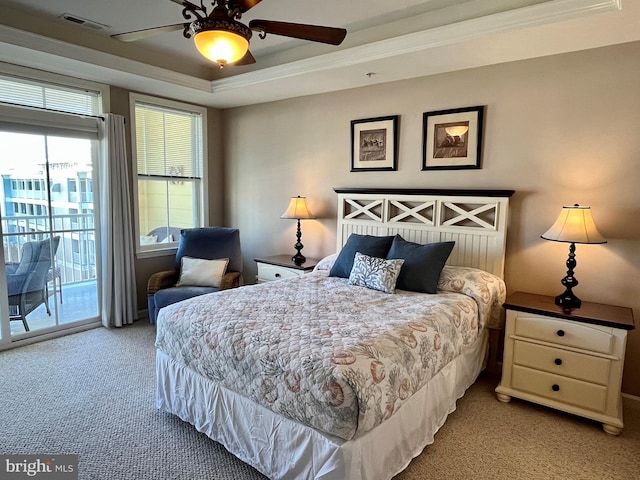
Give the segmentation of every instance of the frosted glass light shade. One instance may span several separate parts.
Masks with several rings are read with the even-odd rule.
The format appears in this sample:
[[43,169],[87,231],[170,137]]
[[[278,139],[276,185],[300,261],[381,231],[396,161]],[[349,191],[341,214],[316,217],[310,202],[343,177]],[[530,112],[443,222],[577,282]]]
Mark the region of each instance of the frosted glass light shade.
[[589,206],[581,206],[577,204],[573,206],[564,206],[559,216],[555,222],[545,233],[540,236],[544,239],[561,242],[588,244],[598,244],[607,243],[607,241],[600,233],[597,229],[592,216],[591,209]]
[[205,57],[212,61],[223,65],[236,62],[245,56],[249,46],[249,42],[246,38],[231,31],[217,30],[204,30],[194,35],[194,43],[199,52]]
[[306,201],[306,197],[297,196],[292,198],[286,210],[282,215],[281,218],[286,219],[311,219],[315,218],[311,213],[308,208]]

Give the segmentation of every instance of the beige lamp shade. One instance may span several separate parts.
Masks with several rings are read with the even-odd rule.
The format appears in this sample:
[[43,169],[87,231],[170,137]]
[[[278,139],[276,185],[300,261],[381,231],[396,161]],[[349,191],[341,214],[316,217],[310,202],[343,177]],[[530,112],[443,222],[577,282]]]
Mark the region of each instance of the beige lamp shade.
[[593,219],[590,207],[577,205],[571,206],[564,206],[558,218],[555,222],[545,233],[541,235],[541,238],[548,240],[561,242],[587,244],[598,244],[607,243],[607,241],[600,233],[597,229]]
[[297,196],[292,198],[286,210],[282,215],[281,218],[286,219],[311,219],[315,218],[311,213],[308,208],[306,201],[306,197]]

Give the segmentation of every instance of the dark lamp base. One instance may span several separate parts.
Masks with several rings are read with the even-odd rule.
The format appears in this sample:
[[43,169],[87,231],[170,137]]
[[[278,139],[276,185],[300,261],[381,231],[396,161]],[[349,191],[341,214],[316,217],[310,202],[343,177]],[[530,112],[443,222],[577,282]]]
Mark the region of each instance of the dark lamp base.
[[297,266],[301,266],[306,260],[305,256],[301,254],[301,250],[302,250],[304,246],[301,242],[302,232],[301,234],[300,218],[297,221],[297,231],[296,236],[297,240],[294,246],[297,252],[292,258],[292,260]]
[[562,280],[561,282],[565,289],[563,293],[555,298],[555,304],[562,307],[565,310],[581,307],[581,300],[573,294],[572,289],[578,285],[579,283],[574,276],[574,270],[577,263],[575,259],[575,243],[571,243],[569,249],[569,255],[566,264],[568,269],[567,274]]
[[555,297],[555,304],[561,307],[566,310],[571,309],[580,308],[581,304],[581,300],[577,297],[570,291],[565,291],[564,293]]
[[304,256],[299,252],[291,258],[294,263],[295,264],[299,266],[305,263],[306,261],[306,257]]

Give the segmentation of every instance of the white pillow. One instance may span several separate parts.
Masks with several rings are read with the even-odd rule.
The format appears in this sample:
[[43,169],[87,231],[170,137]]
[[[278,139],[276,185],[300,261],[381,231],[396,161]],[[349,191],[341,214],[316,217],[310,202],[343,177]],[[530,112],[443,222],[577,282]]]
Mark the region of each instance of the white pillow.
[[322,270],[330,271],[334,264],[338,256],[338,252],[333,254],[329,255],[320,260],[316,266],[314,267],[314,271],[324,271]]
[[229,260],[228,258],[210,260],[195,258],[184,256],[181,260],[181,270],[179,280],[175,286],[187,286],[220,287],[221,281],[226,271]]

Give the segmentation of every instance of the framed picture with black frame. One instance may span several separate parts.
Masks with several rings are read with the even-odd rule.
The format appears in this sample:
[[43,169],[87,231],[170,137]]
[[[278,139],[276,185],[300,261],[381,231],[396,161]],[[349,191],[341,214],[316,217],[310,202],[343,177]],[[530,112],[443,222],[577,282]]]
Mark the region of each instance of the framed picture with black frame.
[[397,140],[399,115],[356,120],[351,121],[351,172],[368,171],[397,171],[397,153],[398,147]]
[[469,107],[435,111],[423,113],[423,155],[422,170],[440,170],[477,169],[481,168],[481,160],[484,112],[484,106]]

